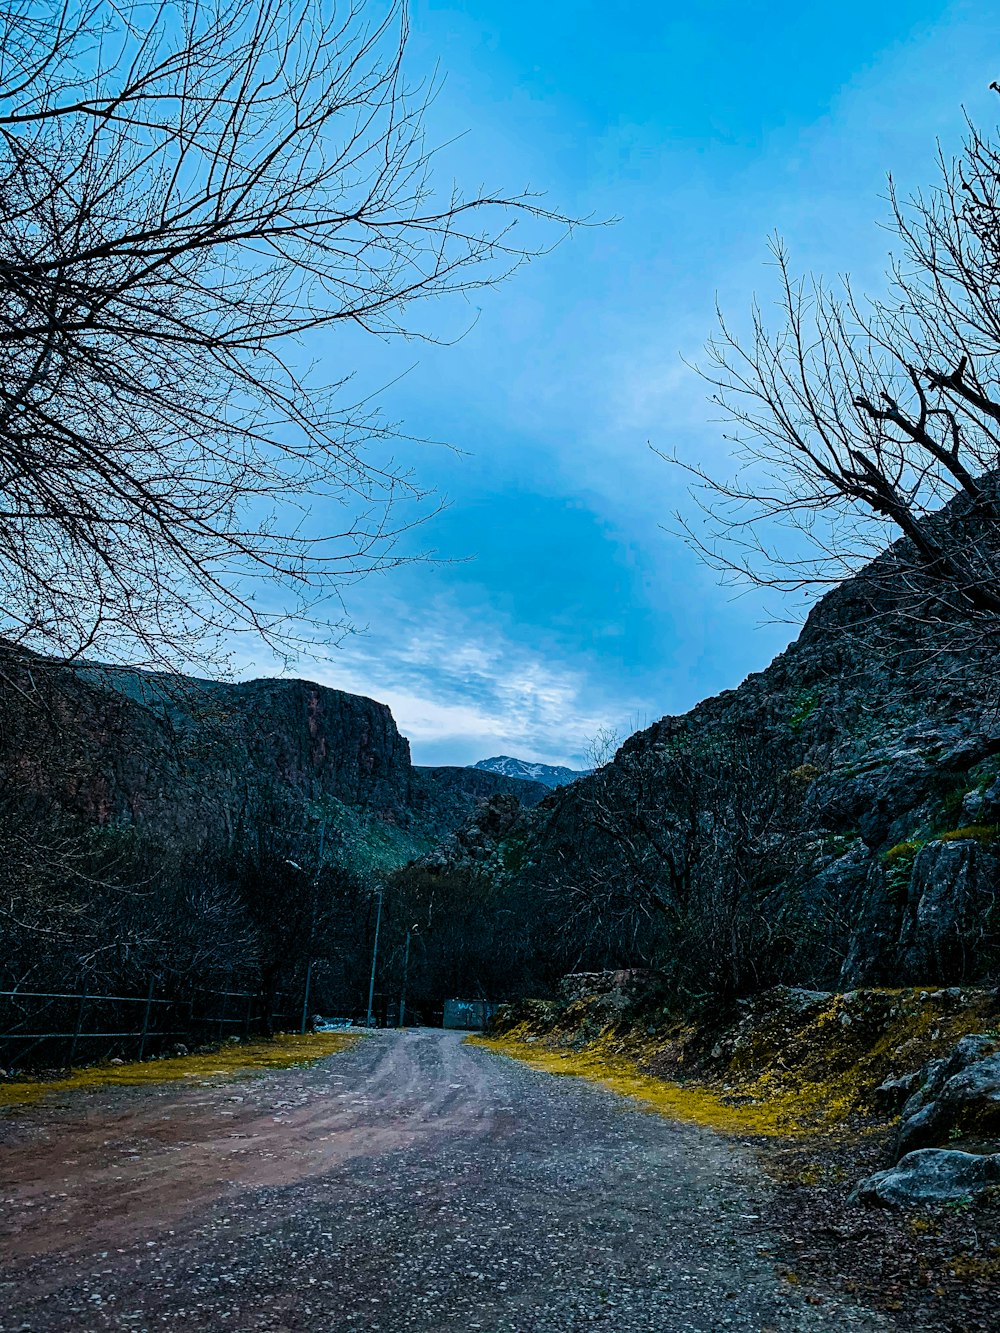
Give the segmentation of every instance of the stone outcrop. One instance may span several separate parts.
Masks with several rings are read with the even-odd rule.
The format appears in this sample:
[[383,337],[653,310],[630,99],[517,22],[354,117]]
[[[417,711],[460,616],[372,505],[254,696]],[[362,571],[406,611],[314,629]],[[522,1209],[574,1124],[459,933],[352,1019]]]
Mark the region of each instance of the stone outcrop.
[[962,1134],[996,1134],[1000,1129],[1000,1038],[987,1034],[971,1034],[959,1040],[947,1056],[930,1062],[913,1079],[913,1091],[902,1106],[893,1157],[898,1160],[915,1150],[943,1143]]
[[413,771],[413,785],[414,795],[411,803],[419,808],[423,804],[432,805],[436,802],[467,798],[474,802],[486,801],[496,796],[511,796],[519,807],[530,808],[536,805],[549,794],[549,788],[543,783],[471,767],[445,766],[416,766]]
[[930,841],[919,850],[914,859],[899,929],[898,954],[901,971],[908,976],[936,977],[961,975],[965,959],[981,940],[983,924],[994,896],[997,880],[996,857],[973,836],[946,841]]
[[[993,990],[864,990],[840,994],[783,986],[694,1020],[672,1011],[658,975],[641,969],[570,974],[562,979],[552,1000],[525,1000],[498,1008],[491,1025],[492,1035],[559,1051],[586,1051],[594,1061],[623,1058],[644,1075],[668,1080],[672,1096],[690,1092],[709,1101],[684,1103],[691,1118],[725,1116],[729,1107],[739,1112],[741,1132],[806,1135],[850,1125],[891,1136],[892,1122],[903,1106],[903,1119],[886,1167],[861,1181],[850,1194],[854,1204],[902,1206],[969,1199],[1000,1185],[1000,1038],[992,1034],[1000,998]],[[924,1061],[919,1070],[899,1072],[913,1056]],[[968,1030],[981,1023],[988,1031]]]

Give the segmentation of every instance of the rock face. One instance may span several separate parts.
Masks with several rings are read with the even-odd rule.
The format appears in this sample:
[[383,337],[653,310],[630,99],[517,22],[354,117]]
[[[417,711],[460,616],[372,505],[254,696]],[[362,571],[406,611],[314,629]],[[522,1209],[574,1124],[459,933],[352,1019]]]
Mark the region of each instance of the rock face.
[[510,795],[521,806],[528,808],[535,806],[549,794],[549,787],[541,782],[477,768],[450,766],[417,767],[413,771],[418,778],[425,779],[429,790],[439,794],[460,793],[476,800],[486,800],[496,795]]
[[[502,873],[502,865],[498,860],[498,848],[516,827],[522,807],[515,793],[501,791],[480,802],[474,813],[445,839],[420,859],[419,864],[425,869],[437,871],[452,870],[467,871],[473,869]],[[515,783],[520,783],[520,779],[509,779]]]
[[182,848],[220,847],[280,809],[354,810],[399,834],[401,858],[432,844],[467,819],[480,801],[500,791],[536,801],[546,789],[485,773],[472,775],[466,769],[417,769],[411,764],[409,748],[385,704],[302,680],[266,679],[230,684],[107,668],[70,668],[30,655],[6,653],[0,674],[0,777],[8,795],[27,806],[51,804],[95,824],[123,827]]
[[914,1077],[914,1089],[902,1107],[900,1124],[895,1141],[894,1156],[898,1160],[914,1150],[941,1143],[960,1133],[996,1133],[1000,1128],[1000,1038],[985,1034],[972,1034],[961,1039],[947,1057],[933,1061]]
[[991,905],[996,883],[996,858],[972,837],[948,842],[932,841],[920,849],[914,860],[900,926],[898,946],[901,965],[907,975],[928,977],[951,976],[961,972],[963,955]]
[[943,1203],[975,1198],[1000,1184],[1000,1154],[979,1155],[958,1151],[924,1149],[909,1153],[893,1167],[877,1173],[859,1183],[851,1196],[852,1202],[896,1206],[903,1206],[924,1203]]

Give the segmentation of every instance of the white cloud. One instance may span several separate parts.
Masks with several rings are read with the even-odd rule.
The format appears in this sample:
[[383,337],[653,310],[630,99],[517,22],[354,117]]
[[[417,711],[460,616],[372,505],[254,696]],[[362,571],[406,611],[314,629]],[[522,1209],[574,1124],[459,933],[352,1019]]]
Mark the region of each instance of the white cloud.
[[500,751],[536,761],[575,763],[588,739],[606,719],[598,707],[585,705],[586,683],[582,675],[510,641],[502,634],[480,623],[474,632],[458,617],[458,623],[420,630],[413,639],[404,636],[398,644],[367,645],[363,657],[352,661],[353,645],[349,645],[340,660],[321,670],[321,682],[375,696],[389,705],[400,729],[413,743],[418,762],[423,751],[436,760],[446,750],[460,762],[471,762]]
[[[481,612],[475,617],[441,599],[417,616],[396,606],[394,615],[380,607],[379,632],[347,639],[341,648],[321,664],[301,663],[297,672],[328,686],[377,699],[389,705],[400,731],[410,740],[417,763],[469,763],[502,752],[530,760],[579,766],[587,742],[603,724],[613,724],[646,706],[599,697],[583,670],[572,669],[541,649],[513,641],[496,620]],[[243,674],[260,674],[263,666],[258,660]]]

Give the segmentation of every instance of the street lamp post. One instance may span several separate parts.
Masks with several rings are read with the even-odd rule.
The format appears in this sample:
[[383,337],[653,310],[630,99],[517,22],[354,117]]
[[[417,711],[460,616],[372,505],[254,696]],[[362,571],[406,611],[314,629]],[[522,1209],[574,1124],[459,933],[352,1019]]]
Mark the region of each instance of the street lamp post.
[[[311,920],[308,943],[308,955],[300,1030],[300,1034],[305,1034],[308,1022],[308,1010],[313,962],[312,956],[318,907],[318,893],[319,877],[322,871],[326,826],[325,820],[320,824],[319,845],[316,875],[309,881],[313,896]],[[289,858],[285,858],[286,864],[303,874],[307,873],[302,866]]]
[[370,1029],[373,1025],[373,1005],[379,933],[383,901],[383,889],[378,889],[378,906],[373,949],[368,1005],[367,1025]]

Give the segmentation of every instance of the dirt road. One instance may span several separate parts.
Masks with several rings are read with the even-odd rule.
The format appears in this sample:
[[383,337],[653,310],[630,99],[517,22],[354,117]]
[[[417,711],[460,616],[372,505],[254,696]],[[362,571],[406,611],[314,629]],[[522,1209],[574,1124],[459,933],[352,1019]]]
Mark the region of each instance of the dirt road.
[[377,1034],[316,1066],[212,1085],[105,1089],[65,1096],[61,1104],[20,1110],[0,1118],[0,1333],[96,1333],[100,1330],[307,1333],[481,1330],[485,1333],[560,1333],[564,1330],[645,1333],[885,1330],[880,1318],[827,1297],[817,1304],[775,1271],[781,1260],[767,1231],[767,1190],[746,1147],[692,1127],[671,1124],[585,1082],[538,1073],[437,1030]]

